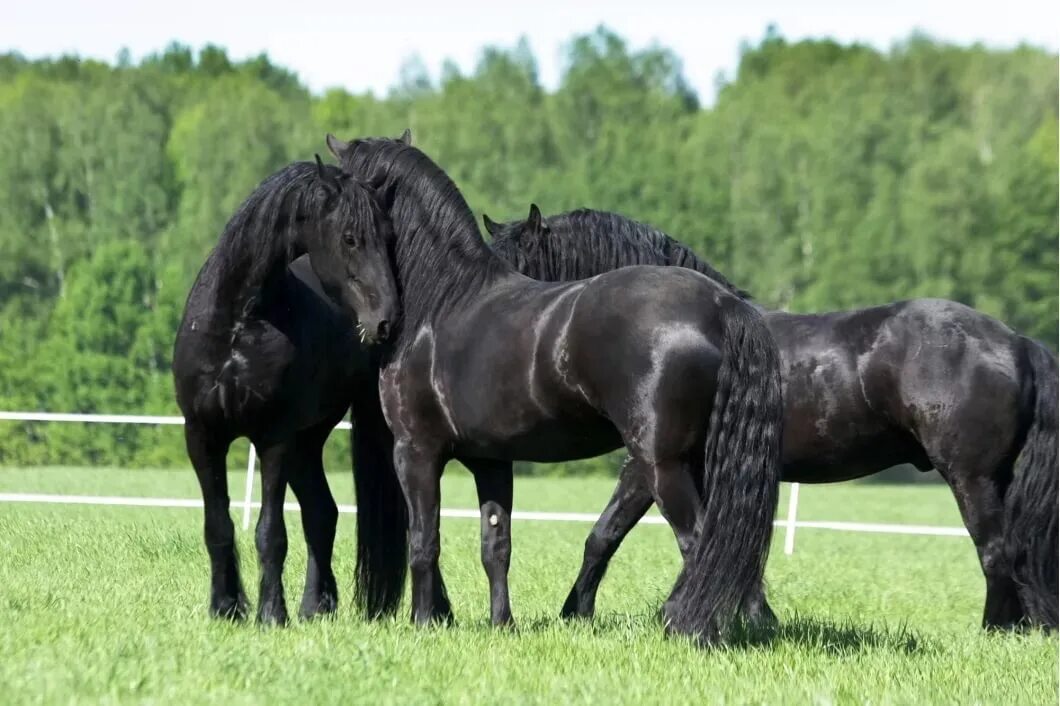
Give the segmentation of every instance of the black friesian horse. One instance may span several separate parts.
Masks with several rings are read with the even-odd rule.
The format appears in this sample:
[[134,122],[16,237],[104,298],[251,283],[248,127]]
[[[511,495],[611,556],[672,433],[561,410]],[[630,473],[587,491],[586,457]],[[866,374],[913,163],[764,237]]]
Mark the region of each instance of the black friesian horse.
[[[261,454],[262,507],[255,535],[261,569],[259,621],[283,624],[287,618],[281,575],[288,545],[282,510],[287,483],[299,500],[309,559],[300,614],[304,617],[335,611],[338,591],[330,563],[338,513],[323,472],[321,448],[356,396],[353,413],[356,478],[387,475],[391,442],[378,405],[377,368],[359,342],[383,338],[398,312],[398,297],[381,237],[388,225],[369,190],[334,167],[318,164],[297,162],[266,178],[242,205],[226,227],[191,289],[175,345],[173,368],[178,403],[185,416],[186,445],[203,493],[206,544],[212,566],[211,615],[241,620],[248,606],[240,581],[227,484],[226,454],[234,438],[248,436]],[[388,551],[391,558],[376,556],[368,574],[383,573],[396,561],[404,576],[404,536]],[[381,610],[365,597],[371,586],[362,580],[357,594],[370,613]],[[325,295],[314,269],[334,284]],[[312,265],[301,254],[311,251]]]
[[[777,499],[782,429],[779,358],[770,334],[753,308],[708,278],[690,271],[654,267],[628,268],[584,282],[549,285],[521,275],[487,248],[468,205],[447,175],[407,140],[363,139],[347,144],[328,135],[328,145],[347,171],[375,187],[395,230],[394,264],[402,298],[403,318],[380,378],[381,401],[394,436],[396,468],[405,496],[378,499],[391,502],[389,516],[397,523],[407,502],[414,621],[451,620],[451,610],[439,567],[440,476],[447,459],[460,459],[475,476],[480,500],[483,562],[491,587],[491,618],[496,625],[512,622],[507,582],[512,500],[512,460],[557,461],[591,456],[625,445],[638,472],[651,477],[650,490],[678,536],[686,563],[665,610],[667,628],[709,643],[726,638],[735,619],[756,616]],[[707,489],[701,506],[694,477]]]
[[[808,315],[766,312],[764,317],[780,348],[783,365],[785,410],[783,480],[810,483],[835,482],[869,475],[899,463],[910,463],[925,471],[935,467],[950,485],[978,552],[987,585],[983,623],[990,628],[1028,624],[1056,629],[1058,607],[1057,360],[1043,345],[1015,333],[996,320],[952,301],[921,299],[850,311]],[[495,251],[525,274],[546,281],[578,280],[629,265],[672,265],[697,270],[733,289],[716,271],[686,247],[656,229],[610,213],[582,210],[543,219],[534,205],[527,220],[500,226],[484,217]],[[593,614],[596,591],[611,555],[652,502],[647,477],[637,466],[626,466],[611,501],[586,542],[582,569],[562,611],[566,616]]]

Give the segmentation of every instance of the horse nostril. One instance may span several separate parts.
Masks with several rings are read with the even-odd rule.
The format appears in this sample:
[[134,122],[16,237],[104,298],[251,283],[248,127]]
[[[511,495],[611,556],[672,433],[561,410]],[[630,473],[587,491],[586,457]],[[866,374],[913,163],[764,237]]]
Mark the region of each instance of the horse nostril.
[[389,326],[388,321],[384,320],[378,324],[377,331],[377,336],[378,340],[383,341],[388,337],[389,330]]

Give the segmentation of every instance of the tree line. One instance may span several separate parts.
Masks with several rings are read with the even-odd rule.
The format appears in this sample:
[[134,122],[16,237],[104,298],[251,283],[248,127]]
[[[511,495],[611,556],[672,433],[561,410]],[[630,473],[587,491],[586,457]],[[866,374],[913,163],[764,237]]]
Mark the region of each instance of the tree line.
[[[169,370],[172,342],[189,286],[229,216],[262,178],[289,161],[323,153],[323,136],[395,135],[410,126],[416,140],[456,181],[475,210],[499,220],[524,216],[531,200],[549,214],[583,206],[612,210],[651,223],[687,243],[766,305],[797,311],[823,311],[922,296],[955,298],[1055,347],[1057,338],[1058,56],[1031,46],[1005,50],[947,45],[916,35],[886,51],[825,40],[789,42],[772,30],[743,50],[736,75],[720,82],[715,103],[705,107],[683,78],[680,59],[662,46],[634,52],[619,36],[602,28],[569,41],[562,80],[553,92],[542,88],[529,46],[484,49],[470,74],[448,64],[437,81],[412,62],[386,97],[335,90],[315,96],[290,72],[263,57],[237,62],[216,46],[196,51],[178,44],[136,63],[123,56],[113,64],[67,57],[30,61],[14,54],[0,55],[0,410],[177,414]],[[181,435],[171,428],[4,423],[0,428],[0,464],[186,466]],[[345,437],[331,443],[331,469],[347,464]],[[572,468],[613,469],[611,459]]]

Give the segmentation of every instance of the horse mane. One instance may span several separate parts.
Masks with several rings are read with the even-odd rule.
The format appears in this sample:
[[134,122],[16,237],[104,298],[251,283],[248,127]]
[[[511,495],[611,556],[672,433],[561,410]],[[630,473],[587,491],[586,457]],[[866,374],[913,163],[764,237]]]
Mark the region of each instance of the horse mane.
[[[278,269],[287,265],[296,256],[298,230],[302,221],[320,216],[329,196],[319,183],[318,165],[311,162],[295,162],[272,174],[259,184],[227,223],[211,256],[213,273],[219,284],[219,300],[228,304],[242,316],[256,303],[261,292]],[[338,180],[342,175],[341,170],[333,166],[326,166],[328,173]]]
[[473,213],[456,185],[445,172],[420,150],[399,140],[383,138],[355,139],[341,158],[344,168],[375,187],[388,207],[394,234],[394,260],[398,283],[402,293],[403,327],[411,332],[440,311],[459,309],[496,278],[512,272],[512,268],[493,253],[483,240]]
[[[524,235],[521,221],[504,224],[494,239],[493,250],[513,263],[520,272],[534,278],[549,281],[568,281],[588,278],[624,266],[665,264],[694,270],[710,278],[741,299],[748,300],[752,298],[748,292],[737,287],[718,271],[689,248],[660,230],[614,213],[587,209],[580,209],[548,217],[544,222],[546,230],[538,236],[538,242],[520,247],[518,241]],[[534,255],[526,255],[529,246]]]

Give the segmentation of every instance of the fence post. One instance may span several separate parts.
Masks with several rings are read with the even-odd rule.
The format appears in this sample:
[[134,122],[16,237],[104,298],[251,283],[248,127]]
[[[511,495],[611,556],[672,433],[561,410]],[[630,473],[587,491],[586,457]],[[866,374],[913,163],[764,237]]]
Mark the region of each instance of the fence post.
[[787,556],[793,554],[796,525],[797,510],[799,487],[800,483],[790,483],[790,489],[788,511],[786,526],[784,552]]
[[255,466],[256,460],[256,451],[254,446],[251,442],[249,451],[245,490],[245,497],[243,505],[243,529],[247,531],[250,527]]

